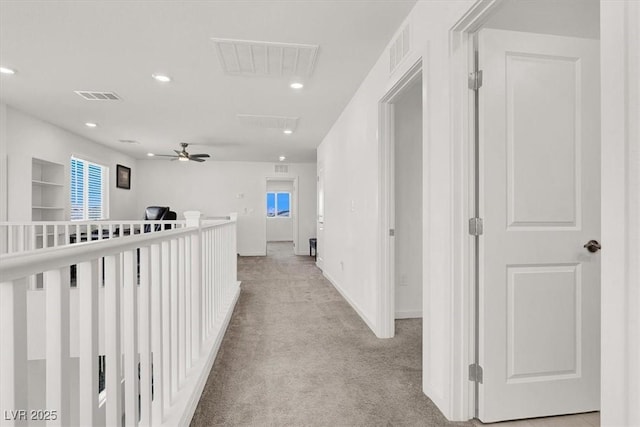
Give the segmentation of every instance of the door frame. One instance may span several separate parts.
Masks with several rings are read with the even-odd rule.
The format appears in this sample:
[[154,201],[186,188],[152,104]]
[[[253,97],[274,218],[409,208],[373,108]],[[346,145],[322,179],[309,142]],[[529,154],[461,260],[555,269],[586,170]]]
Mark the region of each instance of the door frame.
[[[395,333],[395,252],[394,241],[389,231],[395,227],[395,193],[394,189],[395,179],[395,147],[394,103],[405,91],[408,87],[419,79],[423,81],[422,88],[423,112],[426,97],[423,73],[423,61],[421,56],[414,63],[387,93],[378,101],[379,133],[378,143],[379,197],[379,222],[378,287],[379,295],[377,307],[377,318],[379,322],[376,333],[378,338],[392,338]],[[423,115],[423,131],[424,129],[424,113]]]
[[[290,202],[292,221],[293,232],[294,252],[295,255],[302,255],[299,251],[299,246],[298,237],[299,233],[298,226],[299,222],[298,217],[299,217],[298,210],[298,177],[288,177],[266,176],[264,182],[263,193],[264,197],[266,198],[267,189],[269,181],[283,181],[292,182],[293,188]],[[263,205],[264,228],[265,256],[267,253],[267,246],[268,242],[267,237],[267,222],[266,199],[265,199]]]
[[[475,104],[476,98],[474,91],[470,90],[468,84],[469,75],[476,70],[475,45],[475,34],[486,22],[504,0],[478,0],[450,30],[450,59],[452,145],[457,151],[454,158],[456,206],[455,215],[461,215],[460,223],[466,225],[468,219],[476,216],[476,183],[477,169]],[[476,238],[465,231],[459,243],[455,248],[461,265],[455,269],[461,280],[455,282],[452,318],[456,320],[452,338],[458,350],[453,369],[452,396],[459,396],[452,404],[454,419],[469,419],[477,417],[478,399],[478,384],[469,380],[469,366],[478,362],[478,353],[477,340],[479,332],[478,326],[477,285],[478,284]]]

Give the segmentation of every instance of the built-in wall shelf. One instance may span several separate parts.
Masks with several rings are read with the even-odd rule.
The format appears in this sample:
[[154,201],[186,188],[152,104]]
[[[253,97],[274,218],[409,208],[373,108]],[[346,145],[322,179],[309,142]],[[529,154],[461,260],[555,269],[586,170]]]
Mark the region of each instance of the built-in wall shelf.
[[65,209],[66,201],[64,165],[46,160],[36,158],[32,158],[32,221],[61,221],[65,219]]
[[64,187],[64,184],[60,183],[43,181],[36,180],[32,180],[32,184],[35,185],[45,186],[49,186]]

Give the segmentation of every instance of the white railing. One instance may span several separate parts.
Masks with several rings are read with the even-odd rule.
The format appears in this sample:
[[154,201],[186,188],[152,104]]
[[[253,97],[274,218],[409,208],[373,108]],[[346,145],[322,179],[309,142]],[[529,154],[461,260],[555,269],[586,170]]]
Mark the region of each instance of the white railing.
[[13,253],[45,248],[61,246],[68,244],[93,240],[100,240],[128,236],[132,234],[137,234],[162,231],[169,229],[185,227],[185,220],[165,220],[159,221],[141,220],[129,221],[60,221],[16,222],[0,222],[0,254]]
[[[239,294],[236,272],[236,217],[230,220],[201,222],[198,218],[188,218],[184,228],[81,243],[0,256],[0,425],[24,425],[48,417],[47,425],[167,426],[188,425],[195,409]],[[27,288],[28,278],[40,274],[44,277],[42,290]],[[69,277],[70,265],[76,265],[76,286],[72,288]],[[104,377],[104,391],[100,383]],[[98,268],[103,263],[103,274]]]

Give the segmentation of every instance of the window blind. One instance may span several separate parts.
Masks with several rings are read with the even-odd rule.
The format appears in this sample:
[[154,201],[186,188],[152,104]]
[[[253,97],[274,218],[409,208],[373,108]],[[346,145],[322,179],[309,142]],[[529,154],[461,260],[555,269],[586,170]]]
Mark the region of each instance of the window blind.
[[71,213],[70,218],[72,221],[84,219],[84,162],[73,157],[71,160],[71,183],[70,187],[71,191]]
[[71,220],[97,220],[104,219],[106,210],[104,193],[106,185],[106,168],[100,165],[77,158],[71,158],[71,183],[70,187],[71,191]]

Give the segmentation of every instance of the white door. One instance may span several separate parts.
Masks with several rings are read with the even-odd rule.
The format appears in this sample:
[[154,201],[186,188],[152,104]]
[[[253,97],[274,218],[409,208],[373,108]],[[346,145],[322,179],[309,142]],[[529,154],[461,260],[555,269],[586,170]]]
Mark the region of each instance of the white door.
[[599,42],[592,40],[497,30],[482,30],[479,34],[479,67],[483,72],[483,84],[479,91],[480,214],[484,221],[484,233],[480,238],[479,269],[479,361],[483,371],[483,381],[479,386],[479,418],[485,422],[599,410],[600,385],[600,256],[582,246],[592,239],[600,241],[600,205]]

